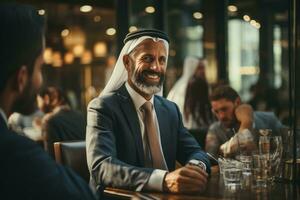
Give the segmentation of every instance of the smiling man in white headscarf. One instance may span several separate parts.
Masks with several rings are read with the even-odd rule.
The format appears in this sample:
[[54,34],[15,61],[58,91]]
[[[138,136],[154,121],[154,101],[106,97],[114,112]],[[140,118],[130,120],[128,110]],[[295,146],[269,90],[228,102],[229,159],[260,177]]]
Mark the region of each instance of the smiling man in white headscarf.
[[[105,187],[110,187],[141,191],[160,191],[176,193],[191,193],[202,192],[205,188],[210,167],[208,159],[195,140],[183,126],[180,112],[176,104],[161,97],[161,91],[166,70],[168,53],[168,38],[166,34],[158,30],[148,29],[129,33],[124,40],[125,44],[121,52],[110,80],[99,97],[91,101],[88,107],[87,132],[86,140],[87,144],[87,159],[91,177],[91,183],[98,191],[102,191]],[[184,166],[175,170],[176,159]]]

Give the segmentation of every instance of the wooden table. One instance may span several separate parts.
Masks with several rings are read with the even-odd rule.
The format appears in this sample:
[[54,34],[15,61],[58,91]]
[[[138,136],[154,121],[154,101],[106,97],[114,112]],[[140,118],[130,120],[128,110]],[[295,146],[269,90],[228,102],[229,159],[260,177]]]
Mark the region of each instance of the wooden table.
[[228,200],[235,199],[248,200],[252,199],[261,200],[295,200],[300,199],[300,186],[287,183],[274,183],[274,184],[262,189],[252,188],[241,189],[234,191],[229,190],[224,187],[223,179],[217,174],[211,176],[208,182],[208,186],[205,192],[201,194],[191,195],[178,195],[163,193],[132,192],[131,191],[109,188],[104,191],[105,197],[108,199],[123,199],[146,200],[203,200]]

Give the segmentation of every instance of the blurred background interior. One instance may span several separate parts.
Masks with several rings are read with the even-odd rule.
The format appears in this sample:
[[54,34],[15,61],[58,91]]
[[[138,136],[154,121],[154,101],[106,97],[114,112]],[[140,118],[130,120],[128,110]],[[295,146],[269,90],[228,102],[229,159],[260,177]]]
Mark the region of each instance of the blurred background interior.
[[205,57],[207,61],[205,72],[208,83],[212,85],[222,82],[228,83],[239,92],[244,102],[249,102],[258,110],[272,110],[288,126],[290,122],[292,99],[295,95],[300,101],[299,94],[290,92],[297,91],[297,84],[291,82],[292,77],[300,73],[296,71],[291,71],[293,62],[290,51],[296,52],[291,46],[290,34],[289,30],[293,30],[292,19],[289,14],[289,8],[290,1],[284,0],[170,0],[149,0],[145,1],[135,0],[103,0],[99,1],[85,0],[47,0],[43,1],[33,0],[23,0],[19,2],[32,4],[38,8],[40,15],[46,15],[48,20],[47,36],[46,41],[44,75],[46,84],[60,86],[67,94],[73,107],[84,112],[89,101],[100,93],[110,76],[119,52],[123,45],[123,38],[127,33],[140,28],[157,28],[167,32],[171,40],[168,65],[164,90],[165,97],[182,72],[183,61],[186,56],[192,56]]

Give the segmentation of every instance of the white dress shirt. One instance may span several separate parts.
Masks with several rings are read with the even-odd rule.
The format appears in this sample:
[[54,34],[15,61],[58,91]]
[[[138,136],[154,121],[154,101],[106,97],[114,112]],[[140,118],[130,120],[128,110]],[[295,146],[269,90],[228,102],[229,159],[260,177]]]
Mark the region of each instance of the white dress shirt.
[[[145,128],[143,120],[143,114],[140,109],[141,107],[147,100],[139,94],[126,82],[125,86],[134,104],[138,117],[140,126],[140,130],[142,135],[143,144],[144,152],[147,144],[145,142],[145,137],[147,137],[145,134]],[[168,171],[157,169],[155,169],[152,173],[149,179],[147,184],[145,185],[145,189],[157,191],[163,191],[163,181],[164,177],[167,172]],[[162,153],[163,157],[164,164],[166,169],[168,169],[165,160],[162,149],[160,138],[160,133],[157,116],[156,115],[155,109],[153,109],[153,114],[155,125],[156,127],[159,140],[160,149]],[[154,105],[154,96],[152,96],[152,97],[149,101]]]

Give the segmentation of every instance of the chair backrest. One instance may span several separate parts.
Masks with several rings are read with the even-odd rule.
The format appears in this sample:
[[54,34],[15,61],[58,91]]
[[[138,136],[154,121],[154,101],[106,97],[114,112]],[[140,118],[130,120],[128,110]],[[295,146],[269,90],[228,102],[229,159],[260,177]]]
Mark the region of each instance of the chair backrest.
[[71,141],[66,142],[55,142],[54,144],[54,148],[55,158],[56,162],[61,164],[70,168],[83,178],[85,180],[88,182],[90,177],[87,165],[86,152],[86,145],[85,141]]

